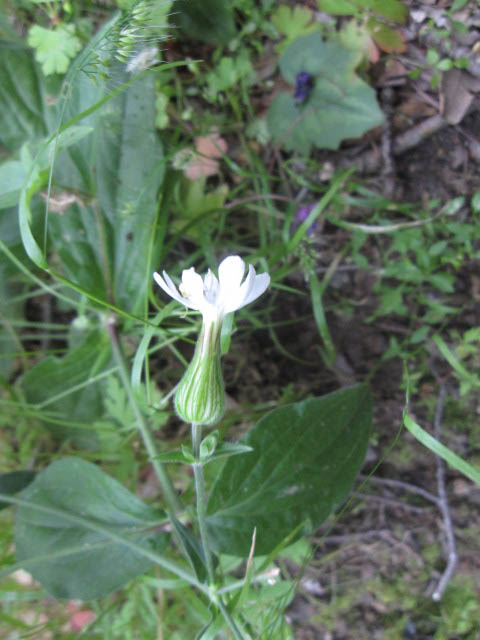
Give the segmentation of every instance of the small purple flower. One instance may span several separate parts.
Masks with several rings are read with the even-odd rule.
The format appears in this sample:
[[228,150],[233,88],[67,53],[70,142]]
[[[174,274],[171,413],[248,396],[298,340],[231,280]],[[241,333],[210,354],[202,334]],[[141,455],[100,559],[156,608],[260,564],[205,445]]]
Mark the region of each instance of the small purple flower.
[[[316,205],[317,203],[312,204],[303,206],[298,209],[293,220],[290,231],[293,234],[298,228],[308,217]],[[307,236],[315,232],[318,226],[318,222],[316,219],[309,227],[307,230]]]
[[307,72],[303,71],[297,74],[296,79],[295,91],[294,95],[295,101],[297,105],[303,104],[309,97],[313,89],[313,78],[311,74]]

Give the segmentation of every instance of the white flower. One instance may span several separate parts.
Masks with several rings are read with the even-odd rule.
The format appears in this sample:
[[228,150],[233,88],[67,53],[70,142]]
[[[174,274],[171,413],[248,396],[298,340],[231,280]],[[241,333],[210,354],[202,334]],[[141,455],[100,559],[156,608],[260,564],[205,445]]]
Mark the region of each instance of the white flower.
[[165,292],[183,305],[202,313],[203,323],[193,358],[177,388],[175,399],[175,405],[178,415],[186,422],[199,425],[216,423],[222,416],[225,404],[225,394],[220,361],[220,331],[225,314],[236,311],[257,298],[266,290],[270,282],[270,277],[266,272],[257,276],[254,267],[250,266],[244,280],[245,264],[239,256],[229,256],[222,261],[218,270],[218,278],[209,270],[203,280],[193,267],[183,271],[179,291],[167,273],[163,270],[163,277],[154,272],[154,279]]
[[220,263],[218,270],[218,278],[209,270],[203,280],[193,267],[183,271],[179,292],[171,279],[164,270],[163,277],[154,272],[154,278],[157,283],[165,292],[184,306],[201,312],[205,322],[217,322],[222,320],[225,314],[235,311],[252,302],[265,292],[270,282],[270,276],[266,273],[256,275],[255,269],[250,265],[246,276],[242,283],[245,270],[245,262],[238,256],[229,256]]

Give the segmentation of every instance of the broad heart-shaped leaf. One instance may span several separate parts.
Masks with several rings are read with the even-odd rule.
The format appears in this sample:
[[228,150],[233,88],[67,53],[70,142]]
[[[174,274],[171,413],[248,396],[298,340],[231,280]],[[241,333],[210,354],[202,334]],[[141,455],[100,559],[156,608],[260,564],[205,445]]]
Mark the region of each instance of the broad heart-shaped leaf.
[[263,417],[241,442],[253,448],[253,452],[231,458],[226,463],[213,488],[207,508],[209,534],[212,544],[217,551],[246,557],[250,548],[253,532],[256,527],[256,554],[267,554],[297,527],[306,521],[301,533],[312,532],[344,501],[363,462],[368,441],[371,421],[371,398],[368,386],[358,385],[320,397],[278,408]]
[[[30,564],[29,570],[52,596],[59,598],[90,600],[107,594],[148,570],[152,561],[123,544],[108,537],[107,533],[95,531],[67,518],[22,505],[18,510],[16,522],[15,539],[17,558],[19,562],[33,559],[38,556],[52,554],[52,559]],[[164,520],[165,514],[148,506],[93,464],[76,458],[67,458],[55,462],[38,474],[36,478],[22,493],[20,497],[38,505],[57,509],[67,514],[79,516],[116,534],[120,534],[148,550],[162,551],[168,542],[167,534],[152,532],[153,526]]]
[[89,385],[90,379],[104,370],[110,358],[110,346],[105,333],[88,331],[78,337],[80,344],[70,349],[67,354],[60,358],[49,356],[30,369],[21,379],[21,388],[28,403],[32,405],[39,405],[40,416],[48,429],[61,437],[73,439],[77,445],[89,448],[98,446],[98,437],[91,428],[92,423],[101,417],[103,412],[102,386],[98,381]]
[[322,148],[337,149],[343,139],[360,137],[367,131],[383,122],[383,115],[377,103],[374,90],[355,74],[355,68],[358,63],[357,52],[346,49],[338,42],[324,42],[320,34],[315,33],[297,39],[286,49],[280,61],[281,72],[287,82],[294,85],[298,74],[305,71],[313,77],[313,89],[305,102],[297,105],[292,93],[279,93],[271,104],[267,117],[268,126],[274,140],[289,150],[294,150],[307,155],[312,146]]

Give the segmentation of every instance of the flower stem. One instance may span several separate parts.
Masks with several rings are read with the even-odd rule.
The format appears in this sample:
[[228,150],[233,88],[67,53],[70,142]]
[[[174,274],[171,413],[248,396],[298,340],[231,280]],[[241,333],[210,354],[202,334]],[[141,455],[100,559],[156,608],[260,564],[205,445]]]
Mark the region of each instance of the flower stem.
[[[208,575],[210,584],[214,584],[215,578],[206,522],[206,499],[205,486],[202,462],[196,462],[193,465],[196,490],[197,502],[197,515],[201,540],[207,566]],[[236,640],[243,640],[243,637],[229,612],[227,607],[223,601],[223,596],[215,597],[215,602],[219,608],[227,624],[230,628]],[[200,458],[201,430],[201,425],[197,424],[192,424],[192,447],[194,456],[198,461]]]
[[219,598],[218,606],[224,618],[231,630],[236,640],[245,640],[241,633],[232,617],[231,616],[225,604]]
[[134,413],[139,431],[144,443],[152,465],[158,478],[164,496],[170,510],[175,513],[183,509],[179,499],[169,476],[161,462],[157,459],[158,453],[151,432],[143,414],[140,409],[137,402],[130,383],[129,373],[121,345],[118,337],[115,318],[109,315],[105,324],[109,337],[113,353],[119,369],[119,373],[130,404]]
[[206,496],[203,469],[203,464],[200,460],[201,425],[197,424],[192,424],[192,443],[193,455],[197,461],[192,465],[194,473],[196,491],[197,505],[197,515],[201,540],[206,562],[210,584],[214,582],[214,574],[213,565],[208,536],[206,521]]

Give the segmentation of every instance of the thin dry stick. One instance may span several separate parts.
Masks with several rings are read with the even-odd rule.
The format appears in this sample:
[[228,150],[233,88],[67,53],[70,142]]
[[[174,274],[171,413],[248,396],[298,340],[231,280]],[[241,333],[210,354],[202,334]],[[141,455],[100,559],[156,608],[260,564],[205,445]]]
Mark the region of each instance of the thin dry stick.
[[383,109],[385,116],[385,121],[382,132],[381,143],[381,148],[383,165],[381,174],[384,178],[384,187],[385,195],[390,198],[393,197],[395,185],[395,162],[393,154],[393,141],[392,122],[394,113],[393,104],[394,95],[392,87],[386,87],[381,91]]
[[368,531],[349,534],[341,535],[331,535],[324,538],[320,540],[320,544],[326,544],[324,545],[333,544],[341,544],[373,539],[381,537],[385,535],[385,533],[389,533],[389,529],[379,529],[377,530],[372,530]]
[[404,490],[420,496],[426,500],[432,502],[438,506],[439,502],[437,497],[424,489],[413,484],[397,480],[377,477],[373,476],[369,477],[359,473],[358,480],[368,479],[370,483],[383,485]]
[[[424,139],[449,125],[439,113],[422,121],[418,124],[397,136],[393,141],[393,155],[399,155],[421,143]],[[378,150],[369,150],[353,158],[348,158],[340,162],[338,166],[345,167],[355,167],[357,171],[364,173],[373,173],[377,171],[382,161],[382,157]]]
[[394,508],[399,508],[412,511],[419,514],[424,513],[425,509],[422,507],[418,507],[401,501],[386,497],[371,494],[367,494],[362,492],[357,492],[355,495],[361,498],[382,504]]
[[[445,476],[445,465],[441,457],[436,456],[437,470],[437,482],[438,506],[442,514],[445,529],[447,553],[447,565],[432,595],[433,601],[440,601],[451,577],[454,573],[458,560],[455,537],[452,522],[446,489]],[[440,441],[441,426],[446,393],[446,388],[445,383],[441,383],[440,390],[436,410],[434,424],[434,432],[436,439]]]

